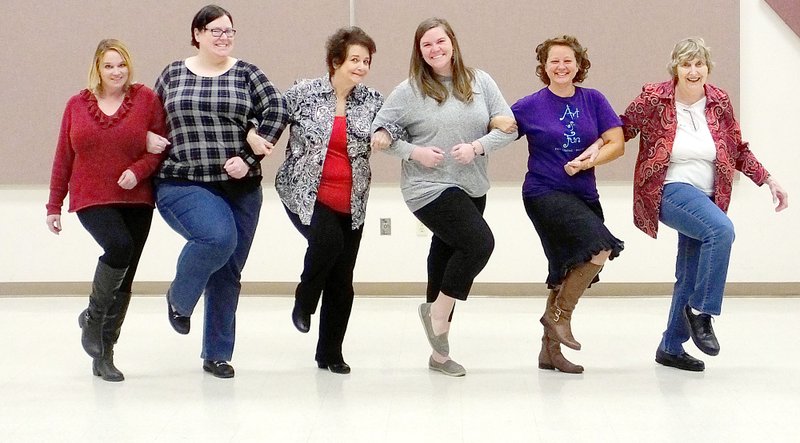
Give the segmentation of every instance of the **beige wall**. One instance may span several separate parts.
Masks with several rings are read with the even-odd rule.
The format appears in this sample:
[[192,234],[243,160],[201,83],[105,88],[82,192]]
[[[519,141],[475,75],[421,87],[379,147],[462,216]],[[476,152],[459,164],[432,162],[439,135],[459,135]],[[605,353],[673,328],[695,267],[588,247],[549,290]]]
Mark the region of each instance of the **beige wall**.
[[[796,103],[796,77],[800,69],[800,39],[760,0],[748,0],[741,3],[740,50],[741,102],[738,113],[745,136],[758,156],[792,194],[794,206],[777,215],[772,212],[768,189],[755,187],[746,178],[736,183],[730,215],[736,225],[737,233],[729,275],[729,282],[798,282],[797,260],[799,215],[797,205],[800,176],[796,171],[800,158],[800,151],[793,127],[800,119],[800,108]],[[44,223],[45,186],[14,186],[0,187],[0,282],[68,282],[89,280],[99,249],[82,228],[73,214],[64,218],[65,230],[59,238],[47,232]],[[356,271],[356,280],[362,282],[420,282],[425,280],[424,260],[429,240],[416,236],[416,224],[403,203],[396,186],[377,186],[371,194],[367,226]],[[536,236],[523,210],[519,197],[519,183],[506,185],[496,184],[490,192],[487,216],[498,240],[495,254],[477,281],[507,283],[544,281],[546,266]],[[618,260],[609,264],[603,274],[604,282],[634,283],[667,282],[672,280],[676,237],[667,229],[657,242],[636,231],[631,222],[630,185],[622,183],[604,183],[599,187],[611,230],[626,241],[626,249]],[[267,188],[261,223],[244,278],[246,282],[295,281],[299,275],[304,245],[280,207],[273,189]],[[138,276],[139,281],[166,281],[171,280],[181,241],[157,216]],[[378,220],[382,217],[392,217],[393,236],[378,237]]]
[[[715,57],[721,68],[714,81],[729,92],[738,105],[738,26],[739,8],[737,0],[674,0],[667,2],[628,0],[575,0],[566,9],[562,2],[518,1],[500,3],[457,0],[364,0],[360,1],[336,0],[227,0],[221,3],[232,13],[237,33],[235,56],[257,64],[282,91],[289,87],[296,78],[318,76],[324,73],[324,41],[337,27],[349,25],[352,2],[355,22],[373,36],[379,48],[368,83],[387,93],[407,75],[414,30],[420,21],[433,15],[448,18],[458,35],[467,64],[490,72],[510,104],[543,86],[535,76],[534,46],[547,38],[566,33],[575,34],[588,49],[593,65],[585,85],[600,89],[619,111],[635,96],[643,82],[667,79],[664,64],[674,42],[685,36],[702,34],[715,46]],[[62,111],[67,99],[85,86],[87,69],[98,40],[114,36],[128,43],[133,54],[136,80],[150,86],[167,63],[194,54],[189,42],[192,15],[209,0],[174,1],[152,0],[91,2],[72,0],[42,3],[23,0],[6,0],[9,12],[0,21],[8,31],[0,50],[2,65],[0,76],[4,100],[0,110],[4,137],[0,138],[0,184],[41,184],[47,182]],[[525,171],[526,151],[523,140],[492,156],[490,172],[494,180],[518,182]],[[373,159],[375,182],[397,183],[400,170],[394,158],[380,155]],[[633,161],[631,156],[600,171],[603,179],[630,180]],[[272,178],[280,160],[279,155],[263,163],[265,177]]]

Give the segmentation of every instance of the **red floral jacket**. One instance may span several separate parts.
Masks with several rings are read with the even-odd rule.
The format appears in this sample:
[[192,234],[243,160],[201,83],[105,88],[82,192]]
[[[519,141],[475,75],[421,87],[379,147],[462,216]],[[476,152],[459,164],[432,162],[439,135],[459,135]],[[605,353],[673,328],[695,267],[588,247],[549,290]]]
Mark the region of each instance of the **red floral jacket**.
[[[674,97],[675,89],[673,80],[661,83],[649,83],[644,85],[641,93],[627,108],[621,117],[626,141],[641,133],[634,175],[633,200],[634,225],[653,238],[657,236],[660,206],[663,188],[677,127],[677,121]],[[728,96],[724,91],[710,84],[705,84],[706,102],[705,113],[709,128],[716,147],[714,190],[714,200],[718,207],[726,212],[730,203],[734,170],[739,170],[760,187],[770,175],[750,150],[747,143],[741,140],[741,131]]]

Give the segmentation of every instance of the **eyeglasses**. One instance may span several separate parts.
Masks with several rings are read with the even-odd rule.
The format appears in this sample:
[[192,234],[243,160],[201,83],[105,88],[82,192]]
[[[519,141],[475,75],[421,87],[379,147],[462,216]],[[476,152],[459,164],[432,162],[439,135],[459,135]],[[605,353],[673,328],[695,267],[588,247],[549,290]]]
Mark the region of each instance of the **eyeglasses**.
[[224,29],[222,28],[214,28],[210,29],[208,28],[204,28],[204,30],[210,31],[213,37],[217,38],[222,36],[223,32],[228,38],[233,38],[238,30],[231,28]]

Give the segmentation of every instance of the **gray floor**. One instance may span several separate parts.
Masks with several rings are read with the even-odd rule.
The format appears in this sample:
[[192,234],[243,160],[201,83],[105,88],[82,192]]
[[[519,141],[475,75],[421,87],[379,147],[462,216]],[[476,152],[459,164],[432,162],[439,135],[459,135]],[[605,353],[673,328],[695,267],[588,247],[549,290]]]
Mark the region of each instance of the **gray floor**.
[[536,369],[541,329],[537,321],[545,299],[475,298],[458,306],[451,337],[451,355],[468,369],[467,377],[455,379],[427,370],[428,347],[416,314],[417,298],[357,298],[345,346],[345,357],[354,370],[347,377],[316,369],[313,359],[317,316],[310,335],[296,333],[288,318],[293,300],[287,297],[245,297],[240,302],[234,380],[220,380],[202,372],[199,356],[200,309],[190,336],[179,336],[169,328],[162,297],[135,297],[116,352],[118,366],[125,372],[126,382],[109,384],[91,375],[90,360],[81,350],[76,315],[86,304],[85,298],[0,298],[0,335],[3,356],[0,373],[0,442],[50,441],[237,441],[322,442],[355,441],[426,442],[560,441],[659,442],[800,441],[796,420],[800,413],[800,361],[797,342],[800,298],[726,299],[723,316],[714,323],[723,350],[718,357],[706,357],[689,344],[686,350],[707,362],[705,373],[689,373],[655,365],[653,357],[668,310],[668,298],[584,298],[576,311],[574,331],[584,350],[566,355],[587,368],[582,376]]

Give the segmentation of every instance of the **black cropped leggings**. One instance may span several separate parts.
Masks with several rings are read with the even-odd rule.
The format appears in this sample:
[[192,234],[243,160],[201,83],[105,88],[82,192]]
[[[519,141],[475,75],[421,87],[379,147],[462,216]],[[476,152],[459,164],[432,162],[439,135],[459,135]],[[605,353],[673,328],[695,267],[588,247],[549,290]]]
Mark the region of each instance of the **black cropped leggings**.
[[449,188],[434,201],[413,213],[433,234],[428,259],[428,277],[427,300],[433,302],[440,292],[460,300],[466,300],[474,280],[487,263],[494,249],[494,237],[483,216],[486,203],[486,195],[474,198],[459,188]]

